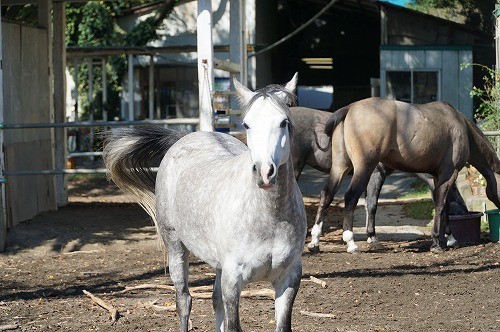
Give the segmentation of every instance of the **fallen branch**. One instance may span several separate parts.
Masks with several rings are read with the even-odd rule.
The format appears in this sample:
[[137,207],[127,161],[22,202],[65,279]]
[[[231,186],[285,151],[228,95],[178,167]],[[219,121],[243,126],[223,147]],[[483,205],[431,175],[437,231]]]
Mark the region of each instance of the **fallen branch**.
[[318,313],[301,310],[300,313],[301,314],[307,316],[319,318],[333,318],[337,317],[333,314]]
[[258,289],[256,290],[243,290],[241,293],[241,297],[247,298],[254,297],[267,297],[271,299],[273,299],[275,298],[275,294],[274,290],[270,289]]
[[8,325],[1,325],[0,327],[0,331],[5,331],[18,329],[20,327],[16,324],[12,324]]
[[314,283],[318,284],[323,288],[327,288],[327,283],[324,281],[313,276],[310,276],[310,281],[314,282]]
[[96,253],[101,251],[99,250],[89,250],[85,251],[76,251],[64,252],[61,254],[66,255],[70,255],[83,254]]
[[83,289],[83,293],[91,298],[91,300],[109,312],[112,320],[112,325],[118,318],[118,310],[111,305],[106,303],[101,299],[95,296],[91,293]]
[[[175,290],[174,286],[169,285],[147,284],[140,284],[142,285],[130,286],[126,286],[125,289],[114,293],[116,294],[120,294],[135,290],[148,289],[159,289],[164,290],[175,291]],[[190,291],[194,292],[207,291],[212,291],[212,286],[196,286],[194,287],[190,287]]]
[[[142,285],[131,286],[127,286],[122,290],[114,293],[117,294],[121,294],[132,291],[136,290],[149,289],[158,289],[162,290],[175,291],[174,286],[169,285],[147,284],[140,284]],[[212,291],[213,287],[211,286],[197,286],[189,288],[192,298],[205,299],[212,299]],[[254,297],[266,297],[274,299],[275,294],[274,290],[270,289],[260,289],[256,290],[243,290],[240,295],[245,298]]]
[[158,305],[158,300],[154,300],[153,302],[148,303],[144,303],[140,302],[140,304],[141,306],[151,308],[157,311],[164,311],[175,312],[176,310],[176,305],[174,304],[168,305]]

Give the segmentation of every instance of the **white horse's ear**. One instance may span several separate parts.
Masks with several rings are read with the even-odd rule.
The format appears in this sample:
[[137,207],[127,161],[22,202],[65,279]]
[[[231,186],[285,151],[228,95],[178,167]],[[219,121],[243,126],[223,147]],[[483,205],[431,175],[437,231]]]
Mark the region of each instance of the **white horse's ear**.
[[286,89],[291,93],[295,93],[296,88],[298,79],[298,72],[296,72],[292,78],[285,86]]
[[236,90],[238,94],[239,99],[242,104],[248,104],[248,103],[254,95],[255,93],[240,83],[236,78],[237,77],[233,77],[233,83]]
[[[298,73],[296,72],[292,78],[284,87],[288,92],[295,95],[295,92],[297,84],[298,77]],[[289,95],[288,97],[285,93],[281,92],[282,93],[278,93],[278,97],[283,100],[284,104],[290,105],[294,103],[294,100],[290,100]]]

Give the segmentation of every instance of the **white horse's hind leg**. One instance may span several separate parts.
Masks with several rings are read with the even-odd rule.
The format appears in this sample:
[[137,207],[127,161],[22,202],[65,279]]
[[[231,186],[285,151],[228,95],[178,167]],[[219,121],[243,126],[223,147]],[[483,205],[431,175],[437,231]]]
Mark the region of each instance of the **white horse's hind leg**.
[[276,293],[275,298],[275,309],[276,331],[291,331],[291,326],[292,310],[294,301],[299,288],[302,271],[301,263],[301,259],[298,259],[296,263],[289,266],[287,270],[285,270],[279,278],[272,283]]
[[308,249],[312,252],[319,252],[319,240],[322,233],[323,218],[328,208],[332,202],[335,194],[337,191],[343,178],[345,173],[348,169],[339,170],[333,167],[332,168],[328,178],[325,183],[323,190],[321,192],[321,196],[315,220],[315,223],[311,231],[311,242],[307,245]]
[[308,245],[308,248],[313,251],[314,251],[315,248],[319,248],[319,241],[322,231],[323,222],[322,221],[318,223],[320,224],[316,224],[312,227],[311,232],[311,241]]
[[171,230],[167,236],[166,243],[168,250],[169,275],[174,285],[176,292],[176,302],[177,312],[180,319],[180,330],[183,332],[188,332],[189,319],[192,302],[188,287],[188,257],[189,253],[182,242],[178,239],[175,231]]
[[224,331],[224,308],[222,298],[221,279],[221,275],[222,271],[218,268],[216,271],[216,276],[214,284],[212,297],[213,307],[215,314],[216,318],[216,322],[215,331],[219,332],[220,331]]

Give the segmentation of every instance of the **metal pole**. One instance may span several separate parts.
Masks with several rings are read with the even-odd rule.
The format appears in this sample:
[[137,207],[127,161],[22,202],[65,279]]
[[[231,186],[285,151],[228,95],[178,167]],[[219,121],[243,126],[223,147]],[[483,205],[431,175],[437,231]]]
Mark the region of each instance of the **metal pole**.
[[78,121],[79,119],[79,115],[78,114],[80,101],[79,90],[79,80],[78,76],[79,68],[78,59],[76,56],[74,59],[74,75],[75,89],[75,93],[73,96],[74,100],[75,98],[74,115],[74,121]]
[[[93,72],[93,65],[92,58],[88,58],[88,77],[89,83],[88,94],[89,108],[90,112],[89,117],[89,121],[92,122],[94,121],[94,117],[93,98],[93,81],[94,77]],[[92,152],[94,140],[94,128],[91,128],[90,135],[90,149]]]
[[102,116],[104,121],[108,121],[107,106],[107,81],[106,62],[106,58],[102,58],[101,61],[101,70],[102,90]]
[[68,127],[72,128],[81,127],[122,127],[126,126],[157,125],[177,125],[182,124],[195,125],[199,123],[199,118],[171,118],[173,119],[153,120],[125,121],[98,121],[92,122],[88,121],[84,122],[75,122],[53,123],[39,123],[17,124],[0,124],[0,129],[21,129],[44,128],[53,128]]
[[133,121],[135,117],[134,114],[134,79],[133,58],[133,54],[129,54],[128,57],[128,90],[129,98],[128,111],[129,111],[128,115],[128,119],[129,121]]

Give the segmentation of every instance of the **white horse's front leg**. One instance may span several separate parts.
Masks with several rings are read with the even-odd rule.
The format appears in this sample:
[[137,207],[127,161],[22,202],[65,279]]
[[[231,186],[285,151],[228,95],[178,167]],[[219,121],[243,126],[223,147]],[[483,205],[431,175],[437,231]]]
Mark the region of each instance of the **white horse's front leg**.
[[347,245],[347,252],[350,253],[359,253],[359,251],[358,247],[355,243],[354,240],[354,236],[352,231],[347,230],[343,232],[343,240]]
[[291,331],[291,326],[292,310],[294,301],[299,288],[301,275],[302,275],[302,261],[300,257],[296,262],[288,267],[281,275],[278,279],[273,282],[273,286],[275,290],[275,309],[276,331]]
[[242,331],[241,329],[239,315],[239,303],[241,292],[241,290],[244,286],[241,279],[241,275],[237,274],[237,270],[236,266],[225,266],[222,271],[220,280],[221,280],[222,299],[224,310],[224,327],[223,331],[228,332],[238,332]]
[[216,271],[216,276],[213,288],[212,301],[213,307],[215,314],[216,318],[216,322],[215,331],[220,332],[224,332],[224,308],[222,299],[221,278],[222,271],[218,268]]

